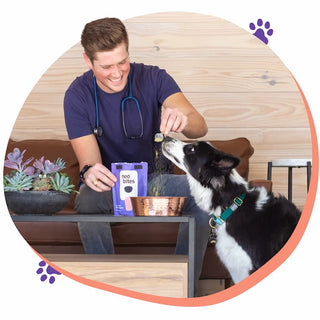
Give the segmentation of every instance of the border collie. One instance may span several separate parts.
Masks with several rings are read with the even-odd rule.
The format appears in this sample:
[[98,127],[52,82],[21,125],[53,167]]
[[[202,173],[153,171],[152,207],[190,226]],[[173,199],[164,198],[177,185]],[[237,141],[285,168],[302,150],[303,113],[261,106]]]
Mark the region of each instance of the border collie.
[[167,136],[162,145],[164,155],[181,169],[186,172],[191,192],[198,206],[212,216],[210,223],[216,232],[216,248],[218,256],[228,270],[234,283],[238,283],[259,268],[275,255],[285,244],[294,230],[302,213],[296,207],[283,196],[276,197],[263,187],[249,188],[248,184],[237,172],[234,168],[239,164],[240,159],[232,155],[219,151],[207,142],[199,141],[187,144]]

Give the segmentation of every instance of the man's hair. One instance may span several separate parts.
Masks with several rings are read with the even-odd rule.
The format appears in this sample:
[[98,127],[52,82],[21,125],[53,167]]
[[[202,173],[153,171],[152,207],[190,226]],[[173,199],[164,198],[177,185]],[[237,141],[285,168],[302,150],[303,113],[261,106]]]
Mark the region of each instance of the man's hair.
[[83,47],[85,52],[91,61],[92,63],[95,58],[95,55],[97,52],[108,51],[112,50],[122,43],[125,43],[127,50],[129,46],[128,35],[126,29],[124,25],[119,19],[115,18],[103,18],[87,23],[84,28],[81,37],[81,43]]

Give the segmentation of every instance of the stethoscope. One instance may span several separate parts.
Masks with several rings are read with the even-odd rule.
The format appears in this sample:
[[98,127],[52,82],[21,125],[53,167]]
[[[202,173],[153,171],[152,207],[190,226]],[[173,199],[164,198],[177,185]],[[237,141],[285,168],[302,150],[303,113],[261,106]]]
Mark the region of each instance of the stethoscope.
[[[143,135],[144,128],[143,127],[143,121],[140,106],[138,99],[133,96],[132,93],[132,88],[131,77],[129,73],[128,78],[128,80],[129,92],[127,97],[123,98],[121,102],[122,124],[125,135],[128,139],[134,140],[142,137]],[[135,102],[139,115],[141,127],[141,131],[139,135],[133,136],[129,136],[126,129],[124,111],[125,107],[125,103],[129,100],[133,100]],[[99,124],[99,109],[98,102],[97,85],[95,76],[93,76],[94,97],[95,99],[96,121],[96,125],[93,131],[94,135],[100,137],[103,135],[103,130],[101,126]]]

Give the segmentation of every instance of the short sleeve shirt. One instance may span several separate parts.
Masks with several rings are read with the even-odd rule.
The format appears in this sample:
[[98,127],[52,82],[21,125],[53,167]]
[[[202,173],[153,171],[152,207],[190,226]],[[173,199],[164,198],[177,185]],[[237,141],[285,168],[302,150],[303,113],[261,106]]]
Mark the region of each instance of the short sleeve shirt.
[[[96,136],[101,154],[103,164],[110,169],[112,162],[139,162],[143,161],[148,162],[149,173],[154,171],[154,136],[159,130],[161,114],[161,107],[166,98],[173,94],[181,91],[179,87],[173,79],[166,71],[155,66],[148,66],[143,64],[131,63],[130,68],[130,74],[132,86],[132,96],[137,99],[141,113],[142,121],[142,126],[137,105],[131,99],[126,102],[122,112],[121,103],[124,98],[128,96],[129,90],[128,82],[124,89],[120,92],[114,93],[107,93],[97,86],[97,91],[99,114],[99,124],[102,128],[103,132],[102,137]],[[93,79],[93,72],[90,70],[74,80],[66,92],[64,100],[64,107],[65,121],[69,139],[73,139],[92,134],[96,124],[96,112]],[[128,136],[138,136],[143,131],[142,137],[137,139],[129,139],[125,133],[125,129]]]

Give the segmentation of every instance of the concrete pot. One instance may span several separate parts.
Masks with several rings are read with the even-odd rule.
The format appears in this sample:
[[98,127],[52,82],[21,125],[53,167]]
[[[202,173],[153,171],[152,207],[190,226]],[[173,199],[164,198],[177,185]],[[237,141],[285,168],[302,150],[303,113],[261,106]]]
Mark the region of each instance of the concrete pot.
[[4,193],[7,205],[10,211],[17,214],[52,214],[56,213],[64,208],[68,203],[70,201],[71,195],[60,191],[8,191]]

